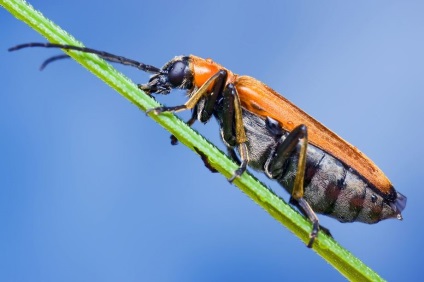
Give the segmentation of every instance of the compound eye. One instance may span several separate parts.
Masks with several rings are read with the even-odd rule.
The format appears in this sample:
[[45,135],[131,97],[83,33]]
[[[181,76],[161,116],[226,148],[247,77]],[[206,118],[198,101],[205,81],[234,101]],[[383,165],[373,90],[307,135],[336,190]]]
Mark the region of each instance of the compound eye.
[[170,83],[175,87],[182,86],[184,79],[188,76],[189,70],[187,64],[182,61],[176,61],[171,67],[168,72],[168,78]]

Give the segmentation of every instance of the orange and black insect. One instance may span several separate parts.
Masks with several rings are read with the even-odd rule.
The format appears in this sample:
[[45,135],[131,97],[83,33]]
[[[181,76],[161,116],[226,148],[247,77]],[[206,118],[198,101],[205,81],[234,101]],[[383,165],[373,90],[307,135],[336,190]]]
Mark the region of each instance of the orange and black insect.
[[[29,47],[59,48],[96,54],[109,61],[131,66],[152,74],[147,84],[142,84],[138,87],[149,94],[169,94],[173,88],[186,89],[189,97],[185,104],[172,107],[160,107],[148,110],[157,114],[191,109],[193,114],[187,124],[191,125],[197,120],[205,123],[214,115],[220,126],[221,136],[231,155],[240,165],[230,180],[241,175],[249,166],[256,170],[264,172],[269,178],[277,180],[291,195],[291,201],[312,221],[313,226],[308,247],[312,246],[319,230],[319,222],[315,213],[325,214],[344,222],[358,221],[372,224],[388,218],[402,219],[401,213],[406,205],[407,198],[395,190],[390,181],[372,161],[357,149],[266,85],[251,77],[238,75],[209,59],[203,59],[193,55],[176,57],[160,68],[144,64],[140,62],[105,52],[83,47],[46,43],[27,43],[8,49],[11,51]],[[42,67],[53,61],[67,57],[67,54],[49,58]],[[207,159],[202,158],[207,165]]]

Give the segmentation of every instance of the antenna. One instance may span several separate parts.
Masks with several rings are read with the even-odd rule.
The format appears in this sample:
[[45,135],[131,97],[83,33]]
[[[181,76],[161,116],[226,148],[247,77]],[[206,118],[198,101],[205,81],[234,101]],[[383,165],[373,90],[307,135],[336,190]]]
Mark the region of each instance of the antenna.
[[[8,51],[14,51],[19,50],[24,48],[35,47],[54,48],[58,48],[68,50],[73,50],[82,52],[95,54],[104,59],[111,62],[126,65],[137,68],[145,72],[157,74],[160,73],[165,73],[162,69],[149,65],[130,59],[103,51],[101,51],[85,47],[81,47],[77,46],[60,44],[50,43],[38,43],[28,43],[22,44],[9,48]],[[54,56],[44,61],[40,68],[41,70],[45,67],[50,63],[57,60],[64,59],[70,57],[67,55],[57,55],[59,56]]]

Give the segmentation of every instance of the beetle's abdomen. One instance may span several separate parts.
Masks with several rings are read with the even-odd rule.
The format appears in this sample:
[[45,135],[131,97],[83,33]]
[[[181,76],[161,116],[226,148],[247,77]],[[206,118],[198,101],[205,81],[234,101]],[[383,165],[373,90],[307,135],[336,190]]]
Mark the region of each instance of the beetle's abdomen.
[[[374,223],[387,218],[401,218],[400,213],[406,205],[406,197],[391,188],[389,193],[382,193],[357,172],[330,154],[313,145],[308,144],[304,184],[304,197],[314,211],[337,219],[342,222],[351,222],[356,221],[368,223]],[[266,171],[265,167],[269,159],[273,157],[274,152],[278,145],[284,140],[288,133],[280,128],[271,130],[264,120],[248,111],[243,112],[243,121],[248,141],[249,166],[260,171]],[[291,194],[294,180],[296,176],[299,151],[299,146],[291,155],[283,166],[279,169],[279,173],[273,177]]]
[[[357,221],[367,223],[375,223],[381,220],[389,218],[399,218],[402,207],[401,203],[397,204],[398,201],[405,201],[404,196],[398,193],[393,189],[393,195],[381,194],[356,172],[332,156],[312,145],[308,145],[307,154],[307,160],[305,178],[304,197],[315,212],[327,215],[337,219],[342,222],[350,222]],[[278,180],[290,193],[296,173],[297,154],[293,153],[284,171]]]

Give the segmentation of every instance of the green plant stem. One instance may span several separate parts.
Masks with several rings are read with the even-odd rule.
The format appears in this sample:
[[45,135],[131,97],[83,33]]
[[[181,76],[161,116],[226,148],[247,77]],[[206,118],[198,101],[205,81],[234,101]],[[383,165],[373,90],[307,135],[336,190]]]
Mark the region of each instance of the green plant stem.
[[[235,179],[234,184],[238,187],[271,215],[296,235],[306,244],[309,240],[309,234],[311,230],[311,224],[302,216],[248,173],[244,173],[242,177]],[[119,93],[144,111],[150,108],[159,106],[153,99],[139,90],[137,86],[107,63],[94,55],[78,52],[67,52],[70,56],[113,88]],[[208,157],[209,162],[226,177],[230,177],[237,166],[213,145],[208,142],[179,119],[169,112],[159,115],[150,114],[149,116],[178,138],[179,141],[191,149],[196,148]],[[312,249],[321,256],[349,280],[356,281],[384,281],[380,276],[332,239],[320,232],[318,237]],[[79,42],[25,2],[21,0],[0,0],[0,4],[13,15],[47,38],[49,42],[82,46]]]

